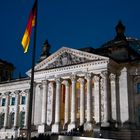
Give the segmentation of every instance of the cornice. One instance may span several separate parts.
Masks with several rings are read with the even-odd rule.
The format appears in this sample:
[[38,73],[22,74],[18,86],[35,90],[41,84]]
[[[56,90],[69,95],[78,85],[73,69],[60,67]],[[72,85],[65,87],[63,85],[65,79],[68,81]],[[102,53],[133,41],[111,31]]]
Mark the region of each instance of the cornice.
[[0,92],[5,91],[11,91],[22,90],[30,88],[30,84],[29,80],[27,81],[28,80],[24,81],[16,82],[11,82],[3,84],[0,84]]
[[40,78],[47,77],[48,80],[49,77],[53,77],[51,78],[55,77],[56,74],[57,76],[60,75],[60,76],[63,75],[63,76],[65,75],[66,76],[71,74],[74,73],[82,75],[86,73],[88,69],[89,70],[92,69],[92,70],[96,69],[96,70],[102,66],[100,65],[104,66],[102,65],[107,65],[109,62],[109,60],[101,60],[99,61],[99,60],[97,61],[89,62],[82,64],[75,65],[63,67],[51,69],[49,70],[44,70],[36,71],[35,74],[35,80],[37,77]]

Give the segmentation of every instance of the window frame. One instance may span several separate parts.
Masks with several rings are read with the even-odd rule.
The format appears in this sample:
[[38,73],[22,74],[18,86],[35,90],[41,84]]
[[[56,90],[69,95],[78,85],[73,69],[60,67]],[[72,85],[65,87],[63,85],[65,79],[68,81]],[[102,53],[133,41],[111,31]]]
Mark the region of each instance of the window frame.
[[11,97],[11,106],[14,106],[16,101],[15,102],[15,97]]
[[3,106],[3,108],[6,104],[6,98],[2,98],[1,102],[1,106]]
[[24,95],[22,96],[21,97],[21,105],[25,105],[26,103],[26,96]]

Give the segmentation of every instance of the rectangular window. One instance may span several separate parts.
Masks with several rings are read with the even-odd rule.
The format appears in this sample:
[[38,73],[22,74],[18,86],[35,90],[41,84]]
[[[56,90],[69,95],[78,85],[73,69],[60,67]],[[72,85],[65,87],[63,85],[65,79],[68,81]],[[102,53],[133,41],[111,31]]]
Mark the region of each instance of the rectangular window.
[[140,94],[140,83],[137,83],[137,94]]
[[26,97],[24,96],[22,96],[21,100],[21,104],[24,105],[26,104]]
[[6,99],[4,98],[2,98],[2,106],[5,106],[6,104]]
[[12,97],[11,100],[11,105],[15,105],[15,97]]

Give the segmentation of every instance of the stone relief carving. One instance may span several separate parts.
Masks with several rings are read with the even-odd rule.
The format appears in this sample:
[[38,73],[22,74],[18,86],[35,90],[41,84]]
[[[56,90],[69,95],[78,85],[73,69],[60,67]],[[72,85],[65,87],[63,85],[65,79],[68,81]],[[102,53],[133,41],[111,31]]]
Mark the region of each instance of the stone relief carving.
[[58,67],[71,65],[85,62],[89,61],[89,60],[83,57],[78,57],[75,55],[65,52],[63,53],[58,57],[57,58],[55,61],[49,64],[48,65],[46,68],[47,69],[54,68]]

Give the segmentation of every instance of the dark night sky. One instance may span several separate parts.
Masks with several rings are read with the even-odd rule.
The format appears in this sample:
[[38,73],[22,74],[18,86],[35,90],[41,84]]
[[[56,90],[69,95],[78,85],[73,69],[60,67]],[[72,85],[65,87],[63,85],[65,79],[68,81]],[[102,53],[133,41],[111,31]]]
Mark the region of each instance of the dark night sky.
[[[115,27],[120,19],[126,27],[126,36],[132,37],[140,39],[140,0],[38,0],[39,2],[38,7],[38,15],[37,38],[36,63],[41,53],[42,45],[47,38],[51,46],[51,53],[56,51],[63,46],[73,48],[79,48],[91,46],[95,48],[100,47],[104,43],[109,40],[114,38],[115,34]],[[1,49],[0,54],[0,58],[9,62],[13,63],[16,68],[15,75],[16,77],[20,71],[22,76],[25,76],[25,72],[31,68],[31,63],[33,40],[33,33],[32,35],[28,53],[24,54],[21,44],[21,40],[24,32],[30,11],[35,0],[0,0],[0,41]]]

